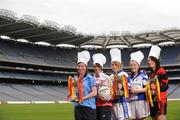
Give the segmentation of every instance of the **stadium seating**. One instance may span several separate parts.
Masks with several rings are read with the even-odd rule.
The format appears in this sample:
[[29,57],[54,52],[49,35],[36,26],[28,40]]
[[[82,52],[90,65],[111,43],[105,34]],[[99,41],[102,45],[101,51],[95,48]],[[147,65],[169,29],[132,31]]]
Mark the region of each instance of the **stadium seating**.
[[[0,40],[0,61],[9,61],[21,63],[25,63],[41,65],[52,65],[62,67],[62,66],[67,67],[76,67],[76,63],[75,62],[77,58],[77,54],[78,50],[74,48],[70,49],[60,48],[47,47],[22,43],[18,43],[13,41],[4,40]],[[173,46],[170,46],[166,47],[162,47],[162,50],[160,60],[162,65],[175,64],[176,64],[180,63],[180,48],[178,45],[177,47]],[[135,51],[140,50],[144,53],[145,57],[146,58],[142,61],[142,65],[147,65],[147,57],[149,50],[149,48],[144,48],[140,49],[135,49],[131,50],[125,49],[122,50],[122,61],[125,67],[129,65],[130,56],[129,58],[130,53]],[[107,62],[104,67],[110,67],[110,60],[109,49],[104,50],[100,49],[97,50],[89,50],[91,54],[93,54],[99,52],[104,53],[107,58]],[[90,67],[92,67],[92,61],[90,61]]]
[[[67,87],[62,85],[57,86],[47,85],[41,85],[23,84],[13,84],[3,83],[1,84],[0,85],[0,101],[65,101],[67,97],[68,93]],[[180,98],[180,87],[178,87],[176,91],[172,92],[177,86],[174,84],[170,84],[169,87],[168,93],[173,92],[167,97],[171,99],[177,98]]]
[[180,85],[179,87],[180,84],[170,84],[169,86],[168,93],[170,93],[168,96],[169,99],[179,99],[180,97]]
[[60,85],[59,86],[37,85],[19,84],[15,84],[1,83],[0,86],[0,101],[65,101],[67,97],[68,93],[67,87]]
[[[68,73],[65,72],[71,72],[65,69],[71,68],[76,69],[77,52],[84,49],[79,49],[73,48],[71,49],[46,46],[37,45],[29,43],[21,43],[16,41],[0,39],[0,63],[7,62],[11,62],[17,64],[17,63],[26,64],[26,65],[31,64],[41,66],[51,66],[63,68],[62,73],[58,73],[61,71],[39,71],[35,69],[29,72],[27,68],[23,70],[19,71],[15,68],[3,70],[3,68],[0,72],[0,78],[7,79],[21,80],[54,81],[66,81]],[[52,101],[57,101],[66,100],[68,89],[67,91],[67,86],[57,85],[55,86],[43,84],[44,85],[26,84],[22,84],[0,83],[0,101],[45,101],[45,100],[49,101],[54,100]],[[180,46],[178,45],[176,46],[170,46],[162,47],[162,50],[160,60],[162,65],[168,65],[175,66],[178,64],[180,64]],[[124,66],[126,67],[129,65],[130,53],[135,51],[140,50],[145,54],[145,58],[142,62],[142,66],[147,66],[147,59],[149,51],[149,48],[142,48],[126,49],[126,48],[122,50],[122,61]],[[89,50],[91,55],[100,52],[104,54],[107,58],[107,63],[105,64],[105,68],[110,68],[111,61],[109,51],[109,49],[98,49],[96,50]],[[168,98],[180,98],[180,88],[178,88],[171,94],[170,94]],[[179,77],[178,71],[171,72],[170,77],[175,78]],[[170,84],[170,89],[167,91],[170,92],[176,87],[174,84]],[[89,66],[92,67],[92,59],[89,63]],[[176,66],[172,69],[176,70]],[[1,68],[4,66],[0,64]],[[42,72],[48,72],[45,74]],[[7,66],[10,67],[12,66]]]
[[[165,30],[154,33],[130,34],[130,33],[119,36],[114,35],[106,36],[102,36],[86,35],[79,33],[73,28],[69,26],[62,28],[55,22],[47,20],[41,24],[37,18],[29,15],[23,15],[22,18],[18,18],[16,13],[10,10],[2,9],[0,11],[0,84],[0,101],[6,102],[7,101],[59,101],[66,100],[67,94],[67,76],[71,74],[73,75],[77,74],[76,66],[77,52],[85,49],[83,48],[79,48],[82,45],[101,45],[103,49],[89,49],[91,56],[96,53],[102,53],[106,56],[107,60],[106,64],[104,66],[104,70],[108,75],[112,73],[110,56],[108,48],[104,48],[110,45],[114,45],[119,44],[131,46],[136,45],[136,43],[143,43],[158,44],[167,41],[173,41],[175,44],[171,46],[161,46],[162,49],[160,59],[161,65],[167,69],[170,86],[168,91],[169,95],[168,98],[180,98],[180,89],[179,85],[180,77],[180,58],[179,29],[169,30]],[[143,69],[145,69],[149,72],[147,68],[147,60],[150,48],[124,48],[122,51],[122,61],[124,69],[129,72],[129,62],[131,53],[140,50],[144,53],[145,57],[142,63]],[[55,47],[56,45],[64,43],[74,45],[76,48]],[[88,64],[89,72],[92,73],[92,58]],[[48,46],[36,44],[38,42],[46,42],[53,46]],[[24,39],[27,42],[17,42]],[[64,85],[60,85],[61,81]]]

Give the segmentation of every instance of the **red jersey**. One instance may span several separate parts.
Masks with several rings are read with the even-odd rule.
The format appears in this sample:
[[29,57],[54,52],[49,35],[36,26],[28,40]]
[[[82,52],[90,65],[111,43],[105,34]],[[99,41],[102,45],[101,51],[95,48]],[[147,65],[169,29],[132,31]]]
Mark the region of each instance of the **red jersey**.
[[160,85],[160,96],[161,102],[166,103],[167,99],[166,101],[167,97],[166,94],[167,96],[167,89],[169,88],[168,84],[169,80],[168,79],[167,74],[164,68],[159,68],[155,74],[155,72],[151,72],[150,75],[151,80],[153,78],[157,75],[158,80]]
[[[98,89],[103,86],[108,86],[111,84],[109,83],[110,77],[102,72],[100,74],[99,72],[99,77],[96,77],[94,76],[96,80],[96,84],[97,88]],[[112,101],[102,101],[99,97],[98,99],[98,95],[96,101],[96,105],[97,107],[108,106],[112,106]]]

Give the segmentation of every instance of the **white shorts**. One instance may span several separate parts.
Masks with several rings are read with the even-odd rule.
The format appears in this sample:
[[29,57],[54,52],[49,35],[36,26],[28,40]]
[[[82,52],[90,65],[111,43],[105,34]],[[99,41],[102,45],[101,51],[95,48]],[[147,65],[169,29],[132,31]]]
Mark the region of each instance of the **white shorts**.
[[122,103],[114,103],[113,106],[112,116],[112,120],[121,120],[128,119],[130,116],[130,110],[129,105],[127,102],[125,103],[127,107],[126,110],[128,112],[125,113],[123,108]]
[[145,118],[149,116],[149,109],[147,101],[143,100],[138,100],[140,101],[133,101],[129,102],[129,104],[131,112],[131,118],[134,119],[138,119]]

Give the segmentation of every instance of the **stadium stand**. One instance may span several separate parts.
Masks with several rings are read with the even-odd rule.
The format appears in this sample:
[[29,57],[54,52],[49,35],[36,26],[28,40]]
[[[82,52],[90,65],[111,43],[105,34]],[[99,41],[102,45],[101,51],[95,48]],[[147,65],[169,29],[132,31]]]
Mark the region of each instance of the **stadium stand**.
[[[19,84],[15,84],[4,83],[0,84],[0,99],[2,102],[11,101],[66,101],[67,99],[67,97],[68,91],[66,86],[58,85],[60,86],[42,85],[37,85]],[[180,98],[180,93],[179,95],[180,90],[179,83],[178,85],[174,84],[170,84],[169,86],[168,95],[168,99]]]
[[170,86],[168,92],[168,99],[172,99],[177,98],[175,99],[180,98],[180,93],[179,95],[180,91],[180,84],[170,84]]
[[3,83],[1,84],[0,85],[0,100],[5,102],[6,101],[65,101],[68,93],[67,92],[67,87],[61,86],[55,86],[41,85],[37,85],[19,84],[11,84]]
[[[31,44],[15,42],[14,41],[6,40],[1,39],[0,44],[1,54],[0,52],[1,57],[0,78],[3,79],[15,79],[16,81],[20,80],[51,81],[66,81],[67,77],[70,74],[62,71],[76,71],[75,61],[76,57],[74,53],[78,51],[77,49],[73,49],[57,48],[55,49],[51,47],[41,46]],[[56,100],[54,101],[62,100],[66,100],[67,94],[67,87],[59,85],[59,86],[44,85],[26,84],[20,84],[2,83],[0,86],[1,101],[10,100],[8,101],[16,100],[21,101],[28,100],[28,101],[32,100],[36,101],[49,100]],[[162,47],[161,61],[163,65],[169,65],[173,67],[168,69],[169,75],[170,80],[179,80],[179,74],[180,68],[173,66],[179,64],[178,57],[180,53],[180,46],[169,46],[167,47]],[[26,64],[40,65],[38,66],[51,66],[62,67],[63,69],[59,71],[51,70],[49,71],[36,69],[28,70]],[[139,50],[134,48],[132,51],[125,49],[122,50],[123,58],[124,68],[128,67],[128,63],[127,59],[129,59],[129,54],[133,51]],[[3,62],[11,62],[24,64],[24,69],[15,67],[7,66],[3,66]],[[107,49],[105,50],[100,49],[96,50],[88,50],[93,54],[97,52],[103,52],[107,56],[109,56],[109,50]],[[168,97],[171,98],[178,97],[179,89],[177,89],[173,94]],[[146,55],[150,48],[141,48],[140,50]],[[175,84],[171,84],[168,92],[170,93],[175,88]],[[105,66],[110,72],[110,58]],[[142,65],[146,65],[146,60],[144,60]],[[92,65],[92,60],[89,64]],[[56,62],[58,58],[59,62]],[[162,62],[167,61],[169,62]],[[111,74],[111,72],[108,73]]]
[[[77,52],[86,49],[93,55],[95,53],[101,52],[107,57],[107,61],[104,72],[111,75],[111,64],[109,50],[108,46],[113,45],[126,45],[127,47],[122,50],[122,60],[124,68],[128,73],[129,59],[130,53],[135,51],[140,50],[145,54],[145,58],[142,62],[142,68],[148,71],[147,64],[147,58],[150,47],[138,48],[132,46],[143,43],[152,44],[159,44],[165,42],[173,42],[174,44],[163,46],[161,46],[162,50],[160,60],[162,66],[165,67],[168,73],[170,82],[169,97],[167,98],[180,98],[180,87],[179,89],[180,77],[180,30],[178,29],[164,30],[156,32],[143,33],[139,34],[109,35],[97,36],[80,34],[71,28],[68,27],[60,28],[58,24],[52,21],[45,21],[41,24],[38,19],[32,16],[24,15],[20,18],[18,18],[16,13],[10,10],[0,9],[0,101],[6,102],[7,101],[62,101],[66,100],[67,94],[67,79],[68,75],[76,75],[77,73],[76,66]],[[100,48],[83,48],[82,45],[97,45],[102,47]],[[59,44],[70,44],[76,47],[58,47]],[[36,44],[36,42],[46,42],[50,44],[48,46]],[[89,62],[89,70],[92,74],[92,61]],[[27,42],[17,41],[20,39],[26,40]]]
[[[76,54],[78,50],[74,48],[70,49],[54,48],[50,47],[46,47],[40,46],[24,43],[18,43],[13,41],[0,39],[0,55],[1,61],[7,61],[21,63],[26,63],[40,65],[48,65],[59,66],[76,67],[75,63],[76,59]],[[179,64],[180,54],[180,49],[179,45],[172,45],[174,46],[170,46],[162,47],[162,51],[160,60],[161,64],[165,65],[174,64]],[[135,51],[140,50],[145,54],[145,58],[147,58],[149,48],[145,48],[129,50],[127,48],[122,50],[122,54],[123,58],[122,58],[124,66],[128,66],[129,62],[128,60],[130,59],[129,56],[131,52]],[[96,50],[88,50],[93,54],[99,52],[104,53],[107,57],[107,58],[111,57],[109,55],[109,49],[104,50],[100,49]],[[110,60],[109,58],[106,65],[104,66],[109,67],[110,65]],[[146,59],[142,60],[142,65],[146,66]],[[89,65],[92,66],[92,60]]]

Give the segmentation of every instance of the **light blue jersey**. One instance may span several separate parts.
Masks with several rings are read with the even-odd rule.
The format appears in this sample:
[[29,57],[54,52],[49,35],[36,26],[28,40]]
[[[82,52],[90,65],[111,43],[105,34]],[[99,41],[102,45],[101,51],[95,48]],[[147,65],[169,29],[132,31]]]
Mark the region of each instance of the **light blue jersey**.
[[[92,92],[92,87],[96,86],[96,80],[93,78],[94,77],[89,74],[86,74],[83,79],[83,96],[86,96]],[[77,106],[84,106],[89,107],[93,109],[96,109],[96,102],[95,97],[93,97],[85,100],[81,103],[79,103],[75,102],[74,105]],[[78,95],[78,89],[77,91],[77,97]]]

